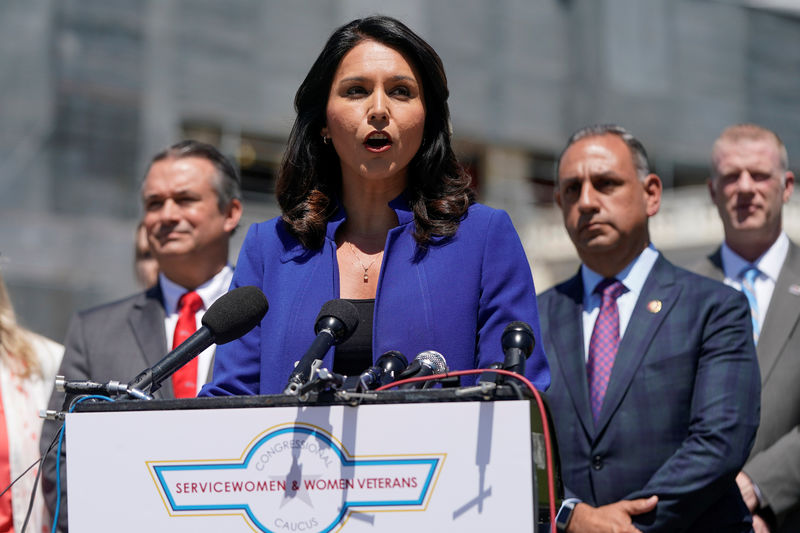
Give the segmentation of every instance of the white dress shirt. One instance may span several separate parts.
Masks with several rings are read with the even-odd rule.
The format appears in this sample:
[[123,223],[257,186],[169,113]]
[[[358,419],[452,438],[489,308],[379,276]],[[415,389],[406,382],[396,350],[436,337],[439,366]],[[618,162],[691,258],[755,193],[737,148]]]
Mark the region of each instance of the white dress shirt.
[[725,277],[724,283],[741,291],[742,285],[742,270],[751,265],[759,269],[759,273],[754,282],[754,288],[758,309],[758,317],[759,331],[763,328],[765,316],[775,288],[776,282],[789,250],[789,239],[783,231],[769,249],[752,263],[748,262],[731,249],[725,242],[721,246],[721,257]]
[[[188,291],[183,287],[168,279],[163,273],[159,273],[159,280],[164,300],[165,310],[165,327],[167,346],[172,347],[174,331],[177,324],[178,316],[177,304],[181,296]],[[227,264],[218,274],[200,286],[194,289],[202,299],[204,305],[196,314],[196,320],[197,328],[201,327],[201,320],[205,312],[219,297],[228,292],[234,270]],[[207,381],[211,364],[215,351],[215,345],[211,345],[198,356],[197,379],[197,393]]]
[[[644,284],[660,253],[650,244],[640,255],[615,276],[628,290],[617,298],[617,303],[619,315],[619,339],[622,340],[635,306]],[[594,293],[595,287],[605,278],[582,264],[581,271],[584,293],[582,318],[583,324],[584,354],[588,361],[589,346],[592,332],[599,313],[602,298],[600,294]]]

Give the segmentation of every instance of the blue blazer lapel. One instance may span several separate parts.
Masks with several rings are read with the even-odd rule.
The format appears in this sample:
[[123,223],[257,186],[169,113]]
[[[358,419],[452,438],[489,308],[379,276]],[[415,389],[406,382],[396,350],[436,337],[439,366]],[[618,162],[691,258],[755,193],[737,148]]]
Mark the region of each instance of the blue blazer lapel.
[[608,423],[624,397],[659,328],[671,311],[680,295],[681,288],[674,283],[675,274],[673,266],[660,254],[644,285],[624,334],[621,340],[596,428],[599,436]]
[[563,379],[581,423],[587,435],[594,435],[595,431],[589,398],[582,328],[583,290],[581,276],[577,275],[555,289],[560,297],[554,300],[554,304],[550,310],[549,324],[551,325],[550,337],[558,355],[558,363]]

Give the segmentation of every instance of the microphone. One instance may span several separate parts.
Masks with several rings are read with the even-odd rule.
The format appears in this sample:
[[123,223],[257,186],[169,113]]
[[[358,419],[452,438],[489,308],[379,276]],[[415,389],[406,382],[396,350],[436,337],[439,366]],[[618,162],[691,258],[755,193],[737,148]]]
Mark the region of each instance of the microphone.
[[505,357],[502,368],[506,370],[520,374],[524,374],[525,363],[527,358],[531,355],[535,342],[534,334],[531,327],[527,323],[520,321],[514,321],[507,325],[502,335],[501,340],[502,347]]
[[357,309],[351,302],[341,299],[334,299],[327,302],[323,305],[316,319],[315,328],[316,337],[312,344],[297,364],[289,377],[284,394],[297,395],[301,385],[307,382],[310,377],[312,365],[315,360],[321,360],[331,346],[340,344],[350,337],[355,330],[359,322]]
[[151,393],[158,389],[162,381],[214,343],[221,345],[233,341],[253,329],[262,319],[268,311],[268,302],[262,291],[254,286],[243,286],[232,290],[218,298],[208,309],[201,320],[202,326],[191,336],[154,365],[140,373],[129,385],[129,390],[141,390],[150,386]]
[[66,380],[64,376],[58,375],[55,379],[55,390],[59,392],[64,392],[68,394],[83,395],[91,395],[93,394],[110,395],[127,392],[127,385],[118,381],[112,380],[106,383],[101,383],[89,380]]
[[[436,351],[432,350],[427,350],[418,354],[412,363],[398,376],[398,380],[444,373],[448,371],[447,365],[443,355]],[[404,384],[399,387],[401,389],[407,389],[426,388],[431,386],[431,382],[419,382],[415,383]]]
[[407,358],[400,351],[391,350],[380,356],[376,361],[376,365],[372,366],[363,372],[359,377],[358,389],[365,390],[373,389],[392,382],[396,380],[397,376],[407,368],[408,364]]

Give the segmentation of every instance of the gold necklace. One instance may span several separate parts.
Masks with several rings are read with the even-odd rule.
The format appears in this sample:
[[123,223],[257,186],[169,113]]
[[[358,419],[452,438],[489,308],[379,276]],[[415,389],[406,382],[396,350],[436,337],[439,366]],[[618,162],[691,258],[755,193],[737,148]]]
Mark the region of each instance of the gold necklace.
[[368,283],[369,278],[368,275],[368,271],[372,266],[375,262],[376,258],[374,258],[366,268],[356,252],[355,248],[352,243],[353,242],[348,241],[352,254],[355,258],[359,265],[364,271],[363,278],[363,283]]

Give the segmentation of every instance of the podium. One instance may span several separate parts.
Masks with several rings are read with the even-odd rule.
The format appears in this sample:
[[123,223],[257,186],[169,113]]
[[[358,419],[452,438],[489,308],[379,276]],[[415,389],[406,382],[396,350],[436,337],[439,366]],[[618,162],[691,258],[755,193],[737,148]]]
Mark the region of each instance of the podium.
[[490,395],[464,394],[464,389],[380,392],[347,401],[328,392],[305,401],[286,395],[142,401],[82,402],[66,419],[67,458],[70,530],[83,533],[115,531],[202,532],[302,532],[549,531],[548,500],[542,427],[551,421],[541,419],[536,403],[503,386]]

